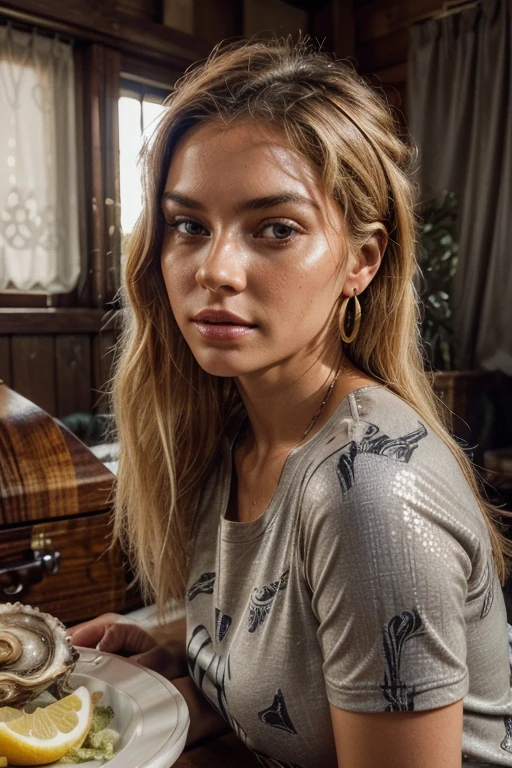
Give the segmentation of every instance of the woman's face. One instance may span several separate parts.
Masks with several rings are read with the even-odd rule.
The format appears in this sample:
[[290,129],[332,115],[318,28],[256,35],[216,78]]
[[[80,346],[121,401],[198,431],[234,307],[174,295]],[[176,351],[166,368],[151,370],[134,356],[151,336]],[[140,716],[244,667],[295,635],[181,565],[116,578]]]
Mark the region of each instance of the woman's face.
[[322,356],[332,332],[332,320],[351,260],[343,217],[335,203],[322,192],[311,164],[288,147],[279,133],[263,125],[243,123],[227,127],[214,123],[196,128],[184,137],[172,158],[162,203],[166,228],[161,257],[161,267],[172,311],[179,327],[199,365],[211,375],[240,376],[291,364],[298,372]]

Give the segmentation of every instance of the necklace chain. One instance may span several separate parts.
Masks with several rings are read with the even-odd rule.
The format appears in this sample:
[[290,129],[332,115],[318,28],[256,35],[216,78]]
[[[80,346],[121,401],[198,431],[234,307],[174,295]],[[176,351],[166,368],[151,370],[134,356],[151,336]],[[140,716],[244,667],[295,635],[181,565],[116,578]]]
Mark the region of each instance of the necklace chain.
[[301,443],[311,431],[317,422],[321,415],[328,401],[341,372],[341,367],[336,373],[331,383],[328,388],[321,404],[317,412],[315,413],[306,429],[298,442],[295,447]]
[[[341,368],[339,368],[328,388],[318,410],[314,415],[298,442],[295,444],[294,448],[301,444],[313,428],[319,419],[328,401],[341,372]],[[251,506],[253,511],[256,506],[256,501],[253,501]]]

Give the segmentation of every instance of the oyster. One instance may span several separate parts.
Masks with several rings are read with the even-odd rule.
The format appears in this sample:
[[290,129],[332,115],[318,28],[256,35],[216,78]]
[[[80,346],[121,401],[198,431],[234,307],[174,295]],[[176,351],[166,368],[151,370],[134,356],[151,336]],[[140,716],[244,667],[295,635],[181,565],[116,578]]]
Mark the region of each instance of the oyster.
[[35,608],[19,603],[0,603],[0,706],[22,707],[48,689],[58,699],[70,692],[67,686],[69,677],[77,662],[79,654],[73,647],[63,624],[56,618]]

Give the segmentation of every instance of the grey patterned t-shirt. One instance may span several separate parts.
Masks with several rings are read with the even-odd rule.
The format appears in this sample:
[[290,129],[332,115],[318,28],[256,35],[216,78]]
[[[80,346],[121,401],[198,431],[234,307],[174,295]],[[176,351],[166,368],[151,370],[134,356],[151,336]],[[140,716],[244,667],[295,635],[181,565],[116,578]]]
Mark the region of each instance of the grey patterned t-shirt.
[[298,768],[334,768],[337,764],[328,703],[346,710],[365,712],[426,710],[464,699],[463,757],[470,762],[512,766],[512,708],[506,615],[500,586],[493,568],[488,533],[480,511],[453,456],[442,440],[423,424],[417,413],[384,387],[365,387],[347,396],[318,434],[289,454],[275,494],[263,516],[246,524],[225,520],[232,470],[231,445],[226,444],[224,454],[201,495],[187,601],[188,653],[190,673],[201,690],[222,713],[239,737],[261,757],[262,765]]

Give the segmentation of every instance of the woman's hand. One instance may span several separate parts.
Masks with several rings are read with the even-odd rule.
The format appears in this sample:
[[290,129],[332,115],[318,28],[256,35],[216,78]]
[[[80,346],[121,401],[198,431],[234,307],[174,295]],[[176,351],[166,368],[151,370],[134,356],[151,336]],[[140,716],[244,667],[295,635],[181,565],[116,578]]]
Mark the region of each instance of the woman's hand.
[[77,624],[67,630],[74,645],[88,647],[94,647],[101,651],[129,656],[131,660],[157,672],[173,682],[184,697],[188,707],[191,721],[187,737],[187,746],[207,737],[228,732],[229,728],[223,719],[206,700],[188,675],[185,654],[186,619],[179,619],[155,630],[158,640],[135,623],[127,621],[123,616],[113,613],[106,613],[93,620]]
[[159,643],[152,635],[135,622],[129,622],[120,615],[113,613],[107,613],[87,622],[82,623],[68,629],[68,633],[74,645],[88,647],[94,647],[99,651],[118,654],[126,657],[148,668],[158,672],[168,679],[172,680],[187,673],[184,649],[184,635],[182,644],[178,639],[182,628],[181,623],[173,632],[171,624],[170,638],[168,642]]

